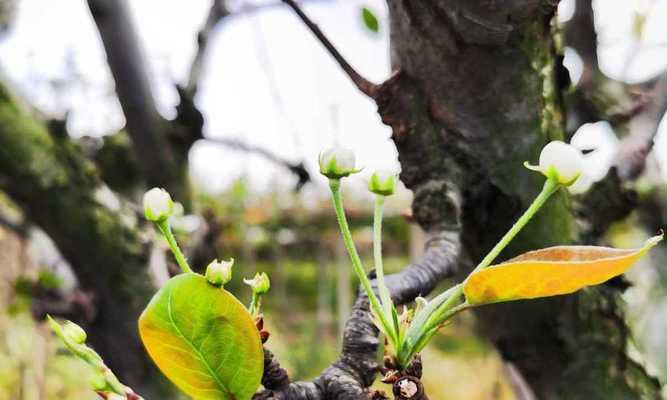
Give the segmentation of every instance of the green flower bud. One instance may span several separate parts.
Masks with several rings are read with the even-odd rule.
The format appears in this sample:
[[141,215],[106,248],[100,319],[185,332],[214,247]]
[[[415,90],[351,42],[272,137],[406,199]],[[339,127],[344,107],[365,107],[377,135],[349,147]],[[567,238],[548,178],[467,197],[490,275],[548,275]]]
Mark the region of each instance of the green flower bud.
[[333,147],[321,153],[319,157],[319,161],[320,173],[330,179],[338,179],[349,176],[351,174],[358,172],[359,170],[355,169],[355,155],[351,150],[339,147]]
[[244,283],[250,286],[255,294],[260,295],[264,294],[268,292],[270,288],[270,281],[268,275],[263,272],[262,273],[258,273],[251,279],[244,279]]
[[379,195],[387,196],[391,195],[395,192],[396,180],[396,176],[393,172],[385,171],[377,171],[373,173],[368,184],[368,189],[372,192]]
[[172,199],[168,192],[160,188],[153,188],[147,192],[146,192],[143,198],[143,203],[146,219],[153,222],[161,222],[167,219],[172,214],[174,206]]
[[70,321],[66,321],[62,329],[63,336],[66,341],[70,341],[77,344],[84,344],[87,339],[87,335],[85,331],[81,327],[74,323]]
[[230,281],[232,277],[232,267],[235,259],[231,258],[227,261],[218,261],[217,259],[211,262],[207,267],[205,276],[208,282],[216,286],[224,285]]

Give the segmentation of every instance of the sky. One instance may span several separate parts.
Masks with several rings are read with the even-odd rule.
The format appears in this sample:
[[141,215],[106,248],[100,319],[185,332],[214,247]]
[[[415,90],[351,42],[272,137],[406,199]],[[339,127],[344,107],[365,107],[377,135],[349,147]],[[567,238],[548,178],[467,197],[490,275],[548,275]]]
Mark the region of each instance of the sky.
[[[381,123],[374,103],[359,93],[301,22],[286,7],[272,7],[261,11],[231,18],[217,27],[205,65],[197,103],[206,118],[205,133],[206,137],[229,137],[267,148],[290,160],[305,161],[311,171],[316,171],[317,154],[326,147],[336,143],[354,150],[365,175],[378,168],[397,170],[396,150],[390,139],[390,129]],[[0,71],[11,79],[20,93],[47,115],[61,116],[69,111],[69,128],[74,136],[98,136],[115,132],[125,123],[113,90],[113,83],[98,35],[84,0],[21,0],[12,30],[0,40]],[[652,77],[667,67],[667,0],[598,0],[594,3],[600,43],[599,55],[602,72],[615,79],[636,82]],[[158,0],[128,0],[146,58],[159,110],[167,118],[173,117],[177,99],[174,84],[185,82],[194,52],[196,32],[204,20],[210,4],[206,1]],[[320,26],[342,53],[363,75],[378,83],[390,75],[386,5],[384,0],[318,0],[305,5],[305,10]],[[293,185],[293,175],[259,157],[233,151],[208,142],[199,142],[191,151],[191,174],[196,183],[210,191],[220,191],[240,176],[246,177],[254,188],[264,190]],[[380,19],[380,33],[374,34],[365,29],[361,21],[360,8],[367,5]],[[575,81],[581,69],[573,52],[567,52],[566,63]],[[632,34],[637,16],[649,12],[641,39]],[[667,155],[667,123],[663,125],[656,152]],[[560,7],[560,18],[565,21],[571,13],[573,0],[564,0]]]

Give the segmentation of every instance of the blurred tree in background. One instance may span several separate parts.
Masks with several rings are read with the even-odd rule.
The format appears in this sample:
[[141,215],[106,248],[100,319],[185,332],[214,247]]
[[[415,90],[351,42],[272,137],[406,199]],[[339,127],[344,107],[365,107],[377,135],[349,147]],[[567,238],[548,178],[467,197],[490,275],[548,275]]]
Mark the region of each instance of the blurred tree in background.
[[[464,276],[510,226],[539,190],[540,180],[522,170],[523,160],[536,160],[540,149],[551,140],[569,140],[584,124],[607,121],[620,138],[609,171],[588,192],[571,198],[562,193],[530,224],[503,257],[559,243],[598,243],[611,241],[630,247],[667,225],[665,187],[649,156],[667,105],[667,73],[633,85],[606,77],[598,63],[595,18],[590,0],[578,0],[571,20],[561,24],[556,19],[558,1],[387,0],[389,21],[379,20],[369,8],[360,8],[359,18],[371,32],[389,29],[393,75],[377,85],[361,76],[295,2],[251,3],[215,0],[195,39],[197,45],[187,80],[176,85],[179,100],[174,117],[168,119],[159,113],[148,67],[126,0],[86,0],[98,31],[126,123],[123,129],[98,141],[70,136],[66,119],[49,119],[19,97],[8,79],[0,81],[0,339],[0,398],[82,398],[72,360],[59,353],[40,322],[47,313],[80,321],[90,334],[90,342],[124,381],[150,395],[169,391],[157,377],[137,338],[136,319],[151,294],[176,270],[165,254],[166,246],[151,245],[151,231],[142,222],[138,199],[147,187],[165,187],[184,206],[174,228],[189,235],[185,253],[199,269],[218,256],[234,254],[245,277],[259,270],[270,272],[274,285],[265,313],[274,333],[270,346],[295,379],[313,379],[337,357],[345,321],[353,310],[356,291],[328,202],[308,201],[288,189],[258,194],[241,179],[217,195],[192,184],[188,174],[190,149],[197,141],[208,140],[236,150],[259,155],[294,176],[296,191],[313,184],[305,163],[282,158],[271,149],[236,140],[204,138],[205,117],[197,105],[203,66],[216,26],[235,17],[273,7],[290,7],[363,95],[375,103],[382,122],[390,127],[401,165],[401,180],[414,196],[410,213],[397,204],[385,227],[390,272],[419,268],[429,275],[429,284],[411,287],[407,302],[456,276]],[[624,277],[570,296],[492,306],[464,318],[425,355],[425,381],[434,398],[657,399],[667,376],[664,336],[666,273],[663,267],[666,255],[664,244],[652,259],[656,268],[630,276],[637,290]],[[363,254],[369,258],[371,210],[357,197],[348,213]],[[377,373],[343,357],[335,365],[359,387],[371,385]],[[33,264],[26,246],[53,244],[63,261],[57,269]],[[562,62],[565,46],[579,54],[582,73],[574,85]],[[10,28],[16,1],[0,1],[0,30]],[[646,15],[636,15],[636,34],[640,36]],[[440,371],[446,371],[451,380],[440,379]]]

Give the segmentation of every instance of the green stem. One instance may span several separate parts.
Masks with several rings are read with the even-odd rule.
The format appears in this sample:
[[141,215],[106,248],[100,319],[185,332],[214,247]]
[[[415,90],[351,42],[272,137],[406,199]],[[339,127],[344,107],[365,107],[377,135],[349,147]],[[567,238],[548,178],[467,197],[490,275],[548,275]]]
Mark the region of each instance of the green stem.
[[254,316],[258,316],[257,315],[261,306],[261,295],[257,294],[258,293],[253,292],[250,304],[248,308],[250,314]]
[[371,308],[380,320],[391,340],[396,344],[397,337],[392,327],[388,322],[382,310],[380,303],[373,290],[370,282],[365,272],[353,241],[351,233],[345,214],[340,191],[340,181],[335,179],[329,179],[329,185],[331,190],[334,208],[344,244],[345,247],[350,257],[353,268],[364,290],[368,296]]
[[380,297],[385,316],[385,318],[394,320],[394,328],[398,333],[398,322],[397,318],[392,318],[392,301],[388,290],[385,283],[384,274],[382,254],[382,225],[385,196],[383,195],[376,195],[375,203],[374,216],[373,245],[374,261]]
[[[476,272],[489,266],[521,230],[533,217],[537,212],[554,193],[558,190],[560,186],[556,180],[548,178],[541,191],[528,208],[508,231],[468,276],[469,277]],[[428,319],[425,325],[424,332],[434,328],[442,323],[453,314],[448,313],[454,306],[458,307],[457,303],[463,294],[465,280],[452,294]]]
[[482,269],[488,267],[522,229],[533,217],[545,203],[560,187],[556,180],[549,178],[546,181],[541,191],[528,208],[523,214],[500,240],[469,275],[469,276]]
[[180,249],[176,240],[172,232],[168,219],[163,220],[165,221],[157,222],[156,224],[163,235],[167,241],[172,252],[177,262],[183,273],[191,273],[193,272],[187,262],[185,257]]

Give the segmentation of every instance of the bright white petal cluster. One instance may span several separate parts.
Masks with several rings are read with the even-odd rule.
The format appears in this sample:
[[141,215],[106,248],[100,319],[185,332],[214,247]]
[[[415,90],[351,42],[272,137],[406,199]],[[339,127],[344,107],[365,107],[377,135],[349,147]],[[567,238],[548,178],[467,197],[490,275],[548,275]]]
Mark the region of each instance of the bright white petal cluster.
[[319,162],[320,172],[327,177],[331,179],[339,179],[347,176],[358,171],[355,168],[355,156],[353,152],[347,148],[337,147],[333,147],[322,152],[319,157]]
[[583,164],[583,154],[575,147],[561,141],[552,141],[545,146],[542,151],[539,158],[539,170],[549,178],[554,174],[559,183],[569,185],[582,174]]
[[234,263],[234,259],[232,258],[227,261],[223,260],[221,261],[215,260],[210,263],[207,267],[205,275],[209,283],[218,286],[224,285],[230,281],[232,277],[232,268]]
[[544,147],[540,155],[538,168],[532,168],[538,170],[548,177],[555,176],[561,184],[567,185],[570,192],[574,194],[579,194],[585,192],[595,183],[603,179],[611,168],[618,153],[619,141],[609,123],[602,121],[594,123],[588,123],[581,126],[573,136],[569,145],[560,141],[552,141]]
[[569,187],[570,192],[577,194],[585,192],[595,183],[603,179],[607,174],[610,168],[613,166],[619,150],[619,141],[609,123],[604,121],[593,123],[588,123],[581,126],[575,133],[570,141],[571,145],[582,151],[589,151],[584,155],[583,166],[583,171],[582,175],[574,184]]
[[169,193],[163,189],[159,188],[154,188],[145,193],[143,199],[143,203],[145,215],[148,220],[155,222],[160,222],[165,220],[172,214],[174,205]]

